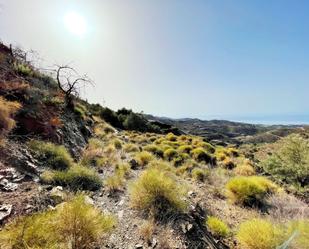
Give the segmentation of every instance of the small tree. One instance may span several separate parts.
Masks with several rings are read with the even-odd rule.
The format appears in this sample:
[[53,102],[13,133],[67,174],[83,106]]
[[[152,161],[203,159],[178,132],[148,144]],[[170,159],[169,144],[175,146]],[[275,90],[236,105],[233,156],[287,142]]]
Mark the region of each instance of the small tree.
[[93,85],[93,81],[85,74],[86,75],[79,75],[76,70],[69,66],[65,65],[66,66],[57,66],[56,73],[56,78],[59,89],[64,93],[65,97],[66,106],[71,109],[75,108],[74,107],[74,101],[73,103],[74,96],[79,96],[80,91],[82,87],[84,87],[88,84],[89,84]]

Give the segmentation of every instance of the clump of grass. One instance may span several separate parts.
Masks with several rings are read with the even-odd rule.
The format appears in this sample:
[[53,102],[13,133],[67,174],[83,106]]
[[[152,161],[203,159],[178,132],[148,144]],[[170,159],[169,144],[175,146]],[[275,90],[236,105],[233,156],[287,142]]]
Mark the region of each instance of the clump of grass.
[[112,142],[115,148],[118,150],[122,148],[122,144],[121,140],[117,139],[114,139]]
[[255,169],[247,162],[245,162],[241,164],[236,166],[236,169],[235,167],[234,171],[236,175],[245,176],[252,176],[256,174]]
[[0,231],[0,239],[2,248],[17,248],[15,249],[30,248],[52,249],[59,248],[86,249],[95,248],[101,236],[112,230],[116,223],[115,218],[112,216],[102,213],[91,205],[86,203],[84,195],[79,195],[72,200],[56,207],[56,210],[52,211],[48,211],[24,217],[19,218],[15,220]]
[[149,245],[152,241],[152,239],[155,228],[155,222],[152,220],[148,220],[143,223],[139,230],[139,232],[140,236],[144,239],[142,240],[146,241]]
[[236,236],[237,239],[242,248],[251,249],[275,249],[279,246],[284,242],[284,238],[281,230],[269,221],[261,219],[253,219],[244,222],[240,226]]
[[97,173],[92,169],[79,165],[75,165],[65,171],[46,171],[41,175],[41,179],[44,183],[64,186],[69,188],[74,191],[81,190],[89,190],[91,191],[99,189],[102,185],[101,179]]
[[287,230],[287,234],[291,235],[295,232],[297,233],[295,239],[292,240],[291,245],[290,247],[294,249],[308,249],[309,241],[309,219],[302,219],[298,220],[289,222]]
[[104,182],[105,187],[109,190],[107,191],[113,192],[121,190],[121,189],[124,185],[124,176],[122,174],[116,173],[114,175],[107,177],[105,181]]
[[233,160],[228,156],[221,162],[221,165],[226,169],[231,169],[235,168],[235,164]]
[[177,136],[172,133],[168,133],[166,136],[166,139],[169,141],[174,141],[172,142],[177,141]]
[[183,211],[186,207],[186,203],[183,199],[185,195],[185,192],[182,186],[181,186],[171,177],[166,174],[166,172],[163,172],[156,169],[148,169],[142,173],[138,179],[130,185],[130,194],[132,207],[141,210],[145,212],[152,212],[156,218],[161,218],[172,213]]
[[153,153],[154,155],[162,158],[163,156],[163,150],[158,146],[154,144],[150,144],[152,145],[147,145],[143,147],[145,148],[142,148],[146,151]]
[[228,147],[226,151],[229,156],[238,157],[239,156],[239,152],[236,148],[230,147],[229,149]]
[[162,172],[174,172],[174,170],[175,168],[168,162],[161,160],[154,160],[150,162],[148,166],[151,169],[156,169]]
[[193,148],[191,145],[182,145],[178,147],[178,151],[181,153],[185,153],[189,154]]
[[204,148],[198,147],[200,148],[196,148],[191,151],[191,154],[194,159],[200,162],[203,161],[206,163],[211,163],[213,160],[212,156],[203,149]]
[[167,149],[164,151],[164,157],[165,159],[170,161],[174,158],[177,157],[178,154],[176,150],[171,148]]
[[209,170],[205,169],[198,168],[194,168],[191,173],[193,178],[198,181],[202,181],[201,182],[205,181],[205,180],[210,173]]
[[16,62],[14,62],[13,65],[14,70],[19,74],[23,76],[33,76],[34,74],[34,72],[32,68],[28,65],[24,63]]
[[121,176],[125,177],[129,176],[131,169],[130,165],[128,164],[130,163],[119,163],[121,164],[117,164],[115,168],[117,174],[121,175]]
[[32,150],[40,159],[40,160],[44,161],[45,165],[46,166],[52,169],[59,170],[65,170],[69,168],[73,165],[73,160],[71,156],[65,147],[61,145],[56,145],[52,143],[34,140],[33,140],[29,142],[29,146]]
[[229,228],[223,221],[216,217],[212,216],[211,216],[207,218],[206,224],[207,226],[210,230],[213,235],[218,238],[224,238],[228,236],[230,232]]
[[6,135],[14,128],[16,124],[14,119],[13,118],[14,114],[21,108],[21,104],[20,104],[17,102],[8,101],[4,99],[4,98],[0,96],[0,140]]
[[154,160],[155,157],[154,157],[152,153],[145,151],[141,151],[143,152],[140,152],[135,155],[135,159],[139,165],[143,167],[147,165],[150,161]]
[[246,205],[251,206],[255,206],[255,205],[259,206],[264,203],[264,199],[267,194],[274,193],[277,189],[276,185],[266,178],[261,176],[253,176],[245,177],[241,176],[239,177],[235,177],[230,180],[226,185],[226,195],[232,203]]
[[126,143],[123,147],[123,150],[127,153],[138,152],[140,151],[138,146],[134,144],[130,143]]

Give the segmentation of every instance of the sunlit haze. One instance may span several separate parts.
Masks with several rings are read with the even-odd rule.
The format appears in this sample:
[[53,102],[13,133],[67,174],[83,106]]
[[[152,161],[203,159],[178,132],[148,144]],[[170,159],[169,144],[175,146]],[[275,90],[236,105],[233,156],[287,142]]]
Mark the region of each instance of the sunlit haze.
[[41,67],[50,67],[56,64],[71,64],[82,74],[87,73],[95,82],[95,86],[87,88],[82,94],[92,103],[100,103],[114,109],[124,107],[160,116],[176,117],[223,118],[243,117],[243,120],[258,116],[307,115],[309,108],[308,94],[309,90],[309,31],[309,1],[237,1],[197,0],[193,1],[179,0],[155,0],[151,1],[137,0],[94,0],[90,1],[30,0],[25,1],[11,0],[0,0],[0,38],[4,43],[18,45],[27,50],[35,49],[43,59]]
[[86,23],[84,17],[79,14],[75,12],[68,12],[64,17],[64,22],[67,28],[70,32],[79,36],[81,36],[85,34],[86,30]]

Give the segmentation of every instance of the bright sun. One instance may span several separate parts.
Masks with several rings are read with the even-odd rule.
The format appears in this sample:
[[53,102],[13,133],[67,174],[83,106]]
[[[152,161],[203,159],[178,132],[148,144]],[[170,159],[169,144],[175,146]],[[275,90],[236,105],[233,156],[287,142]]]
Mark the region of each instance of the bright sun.
[[87,29],[86,21],[85,21],[84,17],[79,14],[75,12],[68,12],[64,17],[64,23],[67,29],[73,34],[80,36],[84,35]]

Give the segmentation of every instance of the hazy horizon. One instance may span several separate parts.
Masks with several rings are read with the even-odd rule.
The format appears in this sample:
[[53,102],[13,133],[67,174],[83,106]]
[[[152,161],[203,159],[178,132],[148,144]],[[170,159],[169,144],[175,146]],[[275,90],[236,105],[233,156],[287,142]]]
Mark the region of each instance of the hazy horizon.
[[195,117],[202,119],[213,117],[238,121],[255,120],[259,122],[302,122],[309,123],[309,103],[308,98],[309,84],[309,34],[307,30],[309,22],[309,2],[305,1],[236,1],[194,0],[196,1],[174,0],[165,1],[119,0],[65,1],[29,0],[23,6],[19,0],[0,0],[0,38],[4,43],[22,46],[26,50],[35,49],[44,60],[41,65],[48,66],[70,63],[82,74],[87,73],[96,83],[94,88],[89,87],[83,95],[90,103],[99,103],[114,109],[125,107],[140,112],[175,118]]

